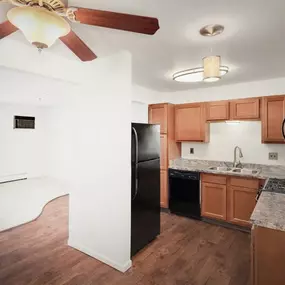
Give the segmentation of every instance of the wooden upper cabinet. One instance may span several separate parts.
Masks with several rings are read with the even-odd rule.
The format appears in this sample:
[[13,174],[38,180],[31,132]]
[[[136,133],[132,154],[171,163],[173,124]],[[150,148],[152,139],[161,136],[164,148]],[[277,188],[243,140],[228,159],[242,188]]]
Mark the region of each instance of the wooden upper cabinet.
[[152,124],[159,124],[160,126],[160,133],[165,134],[167,133],[167,125],[168,127],[167,120],[167,116],[168,112],[167,108],[167,104],[156,104],[152,105],[149,105],[149,123]]
[[229,101],[219,101],[215,102],[208,102],[206,105],[206,117],[207,121],[218,121],[229,120],[230,118],[230,112]]
[[226,221],[227,217],[227,186],[218,184],[202,182],[202,216],[205,217],[217,219]]
[[262,97],[262,106],[263,110],[262,119],[262,142],[267,143],[284,143],[285,141],[282,134],[282,124],[285,117],[285,96],[271,96],[267,97]]
[[243,99],[230,101],[231,110],[230,111],[230,115],[232,120],[240,120],[238,119],[244,120],[248,120],[246,119],[252,120],[256,119],[256,120],[260,119],[260,98],[250,98],[248,99]]
[[175,110],[175,135],[176,141],[186,141],[207,142],[208,140],[208,125],[206,122],[206,114],[205,116],[206,110],[205,103],[194,103],[192,104],[186,104],[176,105]]

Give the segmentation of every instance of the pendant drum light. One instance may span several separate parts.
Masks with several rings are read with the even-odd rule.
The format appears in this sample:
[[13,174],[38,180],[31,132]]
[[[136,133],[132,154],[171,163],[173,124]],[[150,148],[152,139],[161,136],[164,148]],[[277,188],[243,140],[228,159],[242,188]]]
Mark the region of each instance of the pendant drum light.
[[203,59],[204,71],[204,81],[207,82],[215,82],[221,79],[221,74],[220,70],[221,64],[221,60],[220,56],[208,56]]

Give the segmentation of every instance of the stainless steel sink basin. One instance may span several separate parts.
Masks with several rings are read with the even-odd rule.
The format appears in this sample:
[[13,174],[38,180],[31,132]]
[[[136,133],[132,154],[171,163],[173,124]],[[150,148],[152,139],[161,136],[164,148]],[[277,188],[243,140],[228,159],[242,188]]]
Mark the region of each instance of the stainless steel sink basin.
[[261,170],[255,169],[239,168],[223,167],[210,167],[209,170],[224,172],[228,172],[237,173],[248,175],[257,175],[260,171]]
[[211,167],[208,169],[216,171],[223,171],[227,172],[232,170],[232,168],[228,167]]
[[259,173],[259,170],[255,169],[248,169],[244,168],[242,169],[233,169],[232,172],[237,173],[245,174],[250,175],[255,175]]

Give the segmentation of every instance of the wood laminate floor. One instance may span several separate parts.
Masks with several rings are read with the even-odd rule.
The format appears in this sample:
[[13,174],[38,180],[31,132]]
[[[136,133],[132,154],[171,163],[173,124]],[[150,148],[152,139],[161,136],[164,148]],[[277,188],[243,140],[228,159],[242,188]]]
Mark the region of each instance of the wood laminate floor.
[[249,285],[250,269],[250,238],[248,234],[164,213],[162,215],[162,235],[148,247],[136,256],[133,262],[133,268],[123,274],[78,251],[67,246],[68,230],[68,195],[51,202],[44,210],[42,215],[35,221],[9,231],[0,233],[0,285],[99,285],[103,284],[114,285]]

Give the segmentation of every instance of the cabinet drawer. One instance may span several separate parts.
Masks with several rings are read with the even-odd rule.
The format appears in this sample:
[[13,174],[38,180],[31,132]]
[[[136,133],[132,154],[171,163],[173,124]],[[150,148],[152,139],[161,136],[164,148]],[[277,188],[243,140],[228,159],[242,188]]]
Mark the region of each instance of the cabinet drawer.
[[258,189],[260,183],[258,179],[247,178],[237,177],[231,177],[230,180],[230,184],[231,186],[246,187],[244,188]]
[[226,176],[211,174],[202,174],[202,182],[212,183],[216,184],[220,184],[225,185],[227,181],[227,177]]

